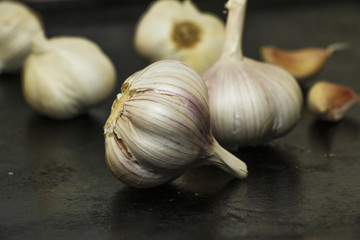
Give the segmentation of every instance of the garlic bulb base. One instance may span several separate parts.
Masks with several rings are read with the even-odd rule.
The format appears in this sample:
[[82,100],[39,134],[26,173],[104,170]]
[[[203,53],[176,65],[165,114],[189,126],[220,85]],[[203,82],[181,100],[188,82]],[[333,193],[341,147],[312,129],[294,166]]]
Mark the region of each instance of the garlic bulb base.
[[105,136],[105,155],[106,163],[110,171],[116,179],[130,186],[140,188],[148,188],[155,187],[170,181],[178,175],[172,176],[163,175],[155,173],[147,169],[140,165],[129,151],[123,140],[117,137],[115,133],[107,133]]
[[221,18],[213,14],[201,12],[191,0],[182,1],[180,0],[154,0],[151,4],[138,20],[135,31],[134,40],[135,49],[141,56],[148,59],[152,62],[169,59],[178,60],[183,62],[190,66],[199,73],[204,71],[208,68],[220,57],[224,39],[224,24]]

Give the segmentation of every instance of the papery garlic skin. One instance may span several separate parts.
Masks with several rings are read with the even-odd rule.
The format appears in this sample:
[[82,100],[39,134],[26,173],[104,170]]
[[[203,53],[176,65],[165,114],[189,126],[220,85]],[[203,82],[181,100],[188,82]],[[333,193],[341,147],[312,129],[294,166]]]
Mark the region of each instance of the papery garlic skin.
[[311,113],[318,118],[325,121],[334,122],[340,121],[345,115],[345,114],[352,106],[360,101],[360,97],[349,87],[345,86],[324,81],[319,81],[312,86],[309,91],[307,97],[307,107],[310,112]]
[[218,17],[213,14],[200,12],[191,0],[186,0],[182,2],[175,0],[158,0],[153,2],[139,20],[136,27],[134,40],[136,49],[139,54],[153,62],[166,59],[172,59],[181,61],[187,64],[198,72],[202,72],[208,68],[220,57],[224,39],[225,30],[223,21]]
[[300,87],[294,78],[287,72],[279,67],[264,63],[258,62],[243,56],[241,48],[241,36],[245,10],[246,0],[229,0],[226,6],[229,10],[229,14],[226,29],[226,36],[223,54],[219,60],[209,69],[201,75],[207,85],[209,93],[209,102],[213,134],[222,146],[229,150],[234,151],[240,146],[258,145],[283,135],[290,131],[295,125],[301,114],[303,96]]
[[40,113],[51,118],[58,119],[69,119],[83,113],[93,106],[97,105],[108,98],[114,89],[116,81],[116,71],[111,61],[97,45],[91,41],[87,39],[79,37],[57,37],[49,39],[45,39],[41,34],[32,41],[32,52],[25,63],[23,71],[23,94],[28,104],[34,109]]
[[26,58],[30,52],[30,42],[33,36],[34,36],[38,33],[43,31],[41,22],[36,14],[26,6],[19,2],[11,1],[1,1],[0,4],[0,72],[11,72],[19,70],[22,66]]
[[218,166],[238,178],[243,178],[247,176],[247,169],[245,164],[220,146],[211,134],[207,92],[206,85],[194,70],[180,62],[171,60],[163,60],[155,63],[129,77],[122,86],[122,92],[114,102],[111,113],[104,127],[105,135],[106,162],[114,176],[121,181],[131,186],[138,187],[154,187],[169,181],[183,174],[188,168],[201,165],[213,164]]
[[291,74],[301,83],[309,80],[319,73],[331,55],[336,51],[348,48],[350,44],[346,43],[334,43],[325,48],[315,47],[310,47],[292,50],[283,49],[273,46],[262,46],[260,49],[260,54],[262,58],[265,62],[273,64],[283,68]]

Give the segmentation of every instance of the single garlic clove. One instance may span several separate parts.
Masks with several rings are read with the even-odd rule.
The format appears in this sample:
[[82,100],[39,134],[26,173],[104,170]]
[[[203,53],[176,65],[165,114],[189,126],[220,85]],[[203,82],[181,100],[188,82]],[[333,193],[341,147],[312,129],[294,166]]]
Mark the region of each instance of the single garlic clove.
[[122,92],[114,102],[112,108],[111,113],[104,127],[106,160],[109,169],[117,179],[131,186],[144,188],[158,186],[182,175],[188,168],[211,164],[219,167],[238,178],[245,178],[247,174],[247,167],[243,162],[221,147],[212,136],[210,128],[210,120],[207,90],[205,83],[196,72],[186,65],[180,62],[172,60],[163,60],[155,63],[129,77],[123,84],[121,90]]
[[1,1],[0,4],[0,72],[11,72],[20,70],[26,58],[29,54],[31,50],[30,47],[30,42],[33,36],[43,31],[42,24],[37,14],[25,5],[19,2],[13,1]]
[[76,37],[58,37],[47,39],[41,33],[32,40],[32,52],[27,59],[24,65],[22,79],[23,94],[27,103],[35,110],[40,113],[51,118],[58,119],[69,119],[85,112],[90,108],[99,104],[109,97],[113,91],[116,81],[116,71],[111,61],[96,44],[84,38]]
[[323,67],[333,52],[342,49],[347,48],[349,44],[343,43],[330,44],[327,48],[320,48],[312,47],[293,50],[282,49],[274,46],[264,46],[260,48],[260,54],[262,59],[266,62],[279,66],[283,68],[293,75],[299,82],[302,82],[310,79],[318,73]]
[[322,120],[334,122],[341,120],[345,114],[353,105],[359,101],[359,97],[351,88],[344,86],[324,81],[319,81],[310,88],[307,98],[307,106],[310,112]]
[[186,63],[198,72],[202,72],[212,65],[220,56],[224,40],[224,24],[222,20],[213,14],[201,12],[190,0],[181,1],[175,0],[168,1],[158,0],[153,2],[140,18],[136,26],[134,40],[135,47],[138,53],[152,62],[168,59],[178,60]]
[[231,151],[236,151],[241,146],[250,146],[262,144],[275,138],[283,136],[291,130],[295,125],[300,117],[302,108],[303,98],[302,92],[297,82],[292,75],[280,67],[270,64],[253,60],[243,56],[241,46],[243,25],[245,16],[246,0],[229,0],[226,5],[229,11],[226,26],[226,33],[223,54],[213,66],[201,74],[207,85],[209,93],[209,102],[211,118],[212,130],[215,137],[223,147]]

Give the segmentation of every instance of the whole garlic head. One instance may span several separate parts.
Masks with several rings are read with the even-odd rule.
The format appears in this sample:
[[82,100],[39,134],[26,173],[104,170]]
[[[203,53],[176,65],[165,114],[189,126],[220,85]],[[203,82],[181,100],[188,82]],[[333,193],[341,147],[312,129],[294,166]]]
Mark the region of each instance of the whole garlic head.
[[294,78],[287,72],[279,67],[269,64],[255,61],[251,59],[244,57],[241,48],[241,37],[245,12],[246,0],[229,0],[226,6],[228,9],[228,18],[226,26],[226,35],[223,53],[220,59],[209,69],[202,74],[202,76],[208,86],[209,94],[209,102],[213,134],[220,144],[229,150],[234,151],[240,146],[257,145],[283,135],[292,129],[299,118],[301,114],[303,96],[300,87]]
[[208,68],[220,57],[224,39],[225,30],[223,21],[218,17],[212,14],[200,12],[190,0],[186,0],[183,2],[176,0],[157,0],[151,5],[138,21],[135,33],[135,46],[138,53],[153,62],[166,59],[172,59],[181,61],[187,64],[198,72],[202,72]]
[[194,70],[180,62],[172,60],[164,60],[155,63],[129,77],[124,83],[121,90],[122,92],[114,102],[110,115],[104,127],[105,137],[106,162],[113,175],[122,182],[135,187],[154,187],[174,179],[182,174],[189,168],[201,165],[212,164],[221,168],[239,179],[247,176],[247,169],[244,163],[221,147],[211,135],[207,92],[206,85]]
[[42,31],[42,25],[37,15],[30,9],[26,6],[18,2],[12,1],[1,1],[0,4],[0,72],[5,71],[9,72],[19,70],[22,66],[26,58],[30,52],[30,42],[33,36]]
[[114,89],[116,81],[116,71],[111,61],[96,44],[84,38],[76,37],[58,37],[47,39],[42,35],[38,35],[32,42],[32,52],[25,63],[23,71],[23,94],[28,104],[34,109],[40,113],[54,119],[69,119],[84,112],[88,109],[100,103],[110,96]]

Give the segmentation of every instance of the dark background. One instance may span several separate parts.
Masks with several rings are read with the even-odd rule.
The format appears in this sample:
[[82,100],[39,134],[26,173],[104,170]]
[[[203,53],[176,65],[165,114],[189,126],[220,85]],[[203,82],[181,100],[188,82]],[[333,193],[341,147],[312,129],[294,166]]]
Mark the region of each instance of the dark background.
[[[147,66],[148,62],[137,55],[132,44],[135,24],[139,16],[146,8],[149,1],[71,1],[33,2],[29,3],[42,17],[48,37],[63,35],[73,35],[86,37],[99,44],[115,64],[118,76],[118,85],[111,98],[103,104],[83,115],[69,121],[56,121],[40,116],[29,108],[22,97],[20,74],[0,74],[0,239],[219,239],[360,239],[360,189],[359,184],[360,162],[360,108],[357,104],[340,123],[326,123],[317,120],[304,109],[302,116],[296,127],[286,136],[259,147],[240,149],[237,155],[248,164],[249,177],[242,181],[235,180],[216,168],[210,167],[195,169],[173,182],[154,189],[136,189],[128,187],[114,179],[105,165],[104,150],[103,126],[109,114],[111,104],[122,83],[129,75]],[[270,44],[288,48],[297,48],[311,46],[325,47],[334,42],[350,42],[352,48],[335,53],[318,76],[303,87],[304,95],[311,85],[319,80],[326,80],[352,87],[356,92],[360,92],[360,1],[313,1],[249,0],[245,26],[243,46],[245,56],[259,59],[258,49],[261,45]],[[224,1],[193,1],[203,10],[212,12],[225,19],[223,12]]]

